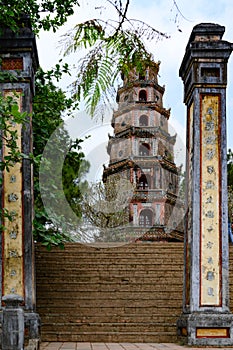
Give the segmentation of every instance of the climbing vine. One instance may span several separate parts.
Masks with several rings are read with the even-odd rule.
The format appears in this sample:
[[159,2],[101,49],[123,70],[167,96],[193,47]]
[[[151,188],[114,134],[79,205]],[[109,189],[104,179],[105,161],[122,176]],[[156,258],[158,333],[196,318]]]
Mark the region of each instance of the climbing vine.
[[[0,131],[0,155],[3,149],[8,150],[4,157],[1,154],[0,161],[0,186],[1,188],[3,179],[2,176],[2,172],[5,171],[9,172],[11,167],[13,167],[16,163],[21,162],[25,155],[21,151],[18,146],[17,142],[18,138],[17,128],[15,127],[17,124],[21,124],[26,123],[27,113],[22,113],[19,111],[18,102],[19,95],[16,93],[10,96],[4,96],[0,94]],[[7,218],[11,221],[14,220],[6,208],[1,208],[1,218]],[[1,222],[0,227],[1,231],[4,229],[4,225]],[[2,78],[2,74],[0,74],[0,79]]]
[[15,127],[16,124],[23,124],[26,120],[27,113],[22,113],[19,111],[18,104],[16,99],[18,94],[16,94],[14,99],[14,96],[10,96],[4,97],[0,95],[0,116],[1,114],[0,123],[1,136],[0,139],[0,148],[4,147],[4,148],[8,150],[7,154],[0,161],[0,170],[2,171],[4,170],[9,171],[10,167],[14,165],[16,162],[20,162],[25,155],[20,150],[17,145],[17,141],[18,137],[16,128]]

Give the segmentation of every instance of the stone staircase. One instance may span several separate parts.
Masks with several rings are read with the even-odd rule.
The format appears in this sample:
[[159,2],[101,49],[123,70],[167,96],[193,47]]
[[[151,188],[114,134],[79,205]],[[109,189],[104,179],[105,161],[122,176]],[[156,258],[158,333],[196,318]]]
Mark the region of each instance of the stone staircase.
[[36,245],[37,299],[37,311],[41,317],[42,323],[42,341],[118,342],[173,342],[177,341],[176,332],[176,321],[182,311],[182,297],[183,243],[137,243],[128,245],[120,245],[113,247],[103,248],[77,244],[66,244],[64,251],[54,247],[49,253],[43,246]]

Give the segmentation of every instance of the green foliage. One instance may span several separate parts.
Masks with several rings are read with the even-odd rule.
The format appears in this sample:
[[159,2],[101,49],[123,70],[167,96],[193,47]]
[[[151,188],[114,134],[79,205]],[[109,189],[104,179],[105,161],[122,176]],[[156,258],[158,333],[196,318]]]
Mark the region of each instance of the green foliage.
[[178,195],[180,200],[184,202],[185,201],[186,185],[186,174],[185,170],[184,172],[181,171],[181,167],[180,169],[179,176],[179,191]]
[[119,16],[119,21],[96,19],[92,19],[76,25],[73,32],[68,32],[63,41],[64,43],[65,54],[67,55],[78,50],[88,49],[87,55],[79,61],[76,80],[74,83],[74,96],[79,102],[83,97],[86,103],[87,109],[92,116],[100,111],[103,112],[103,108],[112,104],[112,97],[115,96],[114,84],[121,73],[127,75],[132,67],[136,67],[138,72],[142,71],[146,66],[150,65],[152,58],[144,43],[144,39],[149,40],[157,40],[163,38],[168,38],[167,34],[158,31],[144,22],[126,17],[129,1],[126,1],[125,8],[123,8],[122,1],[118,0],[113,3],[110,1],[107,2],[112,5]]
[[[49,248],[55,244],[62,247],[65,241],[72,240],[67,226],[61,218],[57,218],[57,225],[50,217],[44,207],[41,195],[39,183],[39,171],[42,157],[42,153],[49,139],[56,129],[59,131],[56,143],[51,145],[52,158],[56,161],[52,163],[48,161],[46,165],[51,175],[48,180],[50,182],[44,186],[50,185],[54,186],[54,191],[56,191],[56,183],[59,173],[56,168],[56,163],[59,163],[59,159],[65,159],[63,170],[63,190],[68,201],[77,216],[81,217],[80,200],[80,186],[82,185],[81,178],[88,169],[89,165],[84,159],[84,155],[80,147],[81,140],[77,140],[73,143],[70,139],[68,134],[62,123],[63,122],[62,115],[64,112],[71,113],[76,106],[71,99],[66,97],[65,93],[53,83],[54,79],[59,80],[63,73],[68,73],[68,66],[56,65],[55,69],[45,72],[40,68],[36,75],[36,94],[34,98],[33,111],[33,127],[34,157],[35,161],[34,168],[34,187],[35,209],[34,234],[36,240],[41,242]],[[54,197],[57,202],[55,205],[60,206],[59,199]],[[66,148],[69,150],[65,157]],[[76,181],[79,177],[79,183]]]
[[[26,122],[26,113],[20,113],[17,100],[19,97],[15,92],[15,95],[11,96],[4,97],[3,95],[0,95],[0,131],[1,129],[0,138],[0,150],[7,149],[7,154],[0,159],[0,172],[5,171],[9,172],[11,167],[16,163],[21,162],[25,156],[18,147],[17,143],[18,139],[18,134],[15,125],[19,124],[22,125]],[[13,219],[12,215],[10,215],[9,211],[1,207],[0,218],[6,218],[10,221],[14,220]],[[5,78],[6,75],[0,74],[0,81]],[[1,231],[5,229],[4,225],[0,224],[0,229]],[[2,177],[0,173],[0,188],[2,184]]]
[[75,0],[21,0],[1,0],[1,6],[0,19],[1,27],[8,27],[14,31],[17,31],[19,27],[20,19],[23,13],[31,17],[30,19],[34,33],[38,33],[40,29],[48,31],[51,29],[55,32],[58,28],[66,22],[69,16],[73,15],[75,5],[79,6],[79,2]]
[[87,181],[81,181],[82,177],[88,172],[89,168],[89,163],[85,160],[85,156],[81,149],[80,143],[84,140],[76,140],[76,142],[71,145],[70,150],[67,154],[65,159],[64,164],[62,171],[63,188],[65,196],[71,208],[77,216],[77,217],[81,218],[82,214],[82,202],[81,204],[82,195],[88,187]]
[[14,163],[21,161],[24,156],[21,152],[17,145],[18,136],[17,131],[15,127],[16,124],[21,124],[25,123],[26,119],[26,113],[20,113],[18,106],[17,98],[18,98],[17,94],[14,96],[10,96],[4,97],[0,94],[0,116],[1,114],[0,123],[0,128],[1,132],[0,137],[0,150],[3,147],[7,149],[8,151],[4,158],[0,160],[0,170],[2,171],[4,170],[9,171],[10,167],[14,165]]
[[[60,221],[58,225],[50,218],[44,207],[41,196],[39,184],[39,169],[44,147],[55,130],[59,127],[59,137],[56,144],[53,144],[54,159],[65,158],[63,169],[63,190],[69,204],[77,216],[81,217],[80,199],[81,193],[81,187],[85,187],[86,183],[81,181],[82,176],[88,171],[89,163],[84,160],[84,156],[80,144],[82,140],[71,141],[67,132],[61,124],[63,122],[62,113],[71,113],[77,106],[71,99],[66,97],[65,93],[54,84],[54,81],[59,81],[63,73],[69,73],[67,64],[64,65],[58,64],[54,68],[47,72],[39,69],[36,76],[36,95],[34,99],[33,112],[33,137],[34,155],[29,156],[34,163],[34,198],[35,210],[34,231],[35,239],[45,245],[50,249],[54,244],[63,247],[64,242],[73,240],[68,229],[68,225],[64,225],[64,222]],[[8,153],[0,162],[0,171],[9,171],[11,166],[22,160],[25,156],[18,147],[17,143],[18,137],[16,125],[23,125],[27,120],[27,113],[20,113],[18,107],[18,101],[19,95],[15,95],[4,97],[0,94],[0,126],[1,130],[0,145],[1,150],[3,146],[8,149]],[[13,80],[15,76],[0,74],[0,81]],[[11,220],[8,212],[3,207],[1,215]],[[48,162],[47,166],[50,167],[51,174],[56,174],[56,169]],[[64,158],[67,147],[69,151]],[[0,176],[0,186],[2,179]],[[53,176],[50,181],[54,181]],[[1,229],[5,229],[2,225]]]

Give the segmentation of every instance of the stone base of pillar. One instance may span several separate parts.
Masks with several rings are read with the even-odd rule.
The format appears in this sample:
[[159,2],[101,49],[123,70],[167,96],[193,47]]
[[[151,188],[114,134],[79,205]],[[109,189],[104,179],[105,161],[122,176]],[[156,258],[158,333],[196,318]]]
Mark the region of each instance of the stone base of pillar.
[[[22,317],[22,321],[21,326],[22,330],[18,330],[21,338],[23,337],[22,344],[24,344],[24,349],[27,350],[37,350],[39,349],[40,341],[40,319],[38,314],[32,312],[30,313],[25,313]],[[6,342],[6,340],[5,333],[10,334],[11,340],[12,338],[12,333],[9,333],[5,325],[3,330],[1,326],[0,328],[0,349],[2,349],[2,343],[2,342]],[[0,322],[3,326],[3,315],[1,312],[0,317]],[[4,341],[2,341],[3,334],[4,332]],[[12,315],[10,314],[8,315],[11,317],[11,321],[12,319]],[[13,345],[13,349],[15,349],[15,345]],[[24,331],[22,326],[22,325],[24,325]],[[4,348],[6,346],[4,345],[3,345]],[[15,313],[14,316],[15,318]]]
[[40,337],[40,318],[38,314],[34,312],[29,312],[25,311],[24,315],[25,329],[24,350],[37,350],[39,349]]
[[40,348],[40,340],[38,339],[30,339],[27,346],[24,347],[25,350],[39,350]]
[[233,315],[230,313],[214,313],[194,312],[189,314],[182,314],[177,323],[177,327],[178,335],[182,341],[186,344],[190,345],[205,346],[233,346]]
[[40,318],[38,314],[34,312],[25,311],[22,306],[23,302],[23,298],[21,296],[14,294],[3,296],[2,301],[6,304],[0,316],[1,327],[0,348],[3,350],[20,350],[24,349],[31,350],[38,350],[40,341]]

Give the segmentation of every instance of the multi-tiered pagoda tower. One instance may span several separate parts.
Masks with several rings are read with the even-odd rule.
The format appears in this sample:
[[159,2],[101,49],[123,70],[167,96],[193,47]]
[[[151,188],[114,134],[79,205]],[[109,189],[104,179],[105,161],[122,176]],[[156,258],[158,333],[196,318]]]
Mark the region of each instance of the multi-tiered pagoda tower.
[[110,159],[109,166],[104,168],[103,177],[105,183],[108,178],[117,175],[129,180],[134,186],[134,193],[129,202],[129,224],[127,230],[130,236],[142,240],[173,240],[182,239],[183,235],[182,204],[178,198],[179,172],[174,162],[174,145],[176,141],[176,135],[171,136],[168,131],[168,121],[171,112],[163,107],[163,96],[165,88],[158,84],[159,63],[152,63],[140,74],[133,68],[127,77],[123,77],[123,86],[119,88],[117,94],[118,110],[113,113],[112,124],[114,131],[114,136],[109,136],[108,148],[107,148]]

